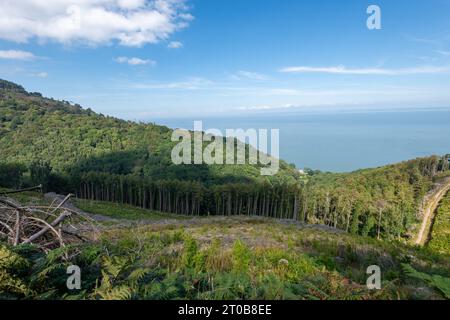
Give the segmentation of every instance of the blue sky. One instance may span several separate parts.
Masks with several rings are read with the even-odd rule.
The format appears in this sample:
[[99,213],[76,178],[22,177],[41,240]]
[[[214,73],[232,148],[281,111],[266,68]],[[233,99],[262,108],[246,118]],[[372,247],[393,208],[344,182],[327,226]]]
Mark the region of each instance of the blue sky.
[[[34,0],[11,1],[0,0],[0,77],[24,85],[28,90],[41,92],[46,96],[73,101],[102,113],[135,120],[149,120],[153,118],[232,114],[309,109],[428,107],[450,107],[450,0],[413,1],[320,0],[316,1],[272,0],[51,0],[43,2]],[[381,7],[382,30],[368,30],[366,9],[371,3]]]

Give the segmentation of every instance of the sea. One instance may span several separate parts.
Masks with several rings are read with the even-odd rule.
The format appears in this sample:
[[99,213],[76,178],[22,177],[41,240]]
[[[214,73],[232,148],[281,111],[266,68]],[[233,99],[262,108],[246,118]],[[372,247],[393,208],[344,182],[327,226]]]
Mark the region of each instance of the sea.
[[450,154],[450,108],[425,108],[408,110],[367,110],[307,112],[298,111],[277,113],[273,112],[226,116],[163,118],[165,119],[154,119],[155,123],[162,124],[172,128],[193,129],[194,120],[201,120],[203,124],[203,130],[214,128],[221,130],[225,136],[225,129],[279,129],[280,139],[280,158],[290,163],[295,164],[298,169],[309,168],[332,172],[348,172],[364,168],[371,168],[425,156]]

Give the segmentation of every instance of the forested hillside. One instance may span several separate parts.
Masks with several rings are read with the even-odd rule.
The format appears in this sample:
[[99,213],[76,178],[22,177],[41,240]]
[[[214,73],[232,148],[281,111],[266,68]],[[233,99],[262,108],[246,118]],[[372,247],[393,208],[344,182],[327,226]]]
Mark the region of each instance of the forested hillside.
[[173,165],[170,158],[171,151],[175,143],[170,141],[172,130],[163,126],[126,121],[102,115],[68,102],[44,98],[38,93],[29,93],[20,86],[0,80],[0,186],[15,188],[40,184],[46,190],[64,193],[72,192],[81,198],[127,204],[153,210],[188,215],[256,215],[286,219],[292,219],[315,224],[324,224],[353,233],[381,238],[409,238],[419,218],[417,215],[421,200],[430,188],[434,179],[445,173],[449,168],[448,156],[423,158],[384,167],[343,174],[309,172],[307,179],[301,179],[296,169],[281,160],[279,173],[273,177],[261,176],[258,165]]
[[[249,165],[240,165],[237,169],[230,166],[172,165],[170,157],[172,148],[176,143],[171,141],[172,130],[164,126],[126,121],[96,113],[65,101],[60,101],[44,98],[38,93],[28,93],[22,87],[0,79],[0,147],[3,161],[29,165],[34,162],[47,165],[52,168],[52,172],[62,177],[77,175],[83,172],[93,171],[124,175],[131,174],[158,180],[165,179],[194,180],[209,184],[232,182],[245,182],[261,179],[258,167]],[[294,182],[297,175],[297,171],[283,162],[278,176],[262,179],[270,181],[287,181]]]
[[301,214],[304,220],[311,223],[319,223],[343,229],[354,234],[368,235],[376,237],[391,237],[395,238],[404,237],[411,237],[417,220],[420,206],[423,198],[432,186],[434,180],[439,179],[448,174],[450,155],[441,157],[435,156],[417,159],[373,169],[360,170],[352,173],[338,174],[324,173],[312,176],[303,191]]

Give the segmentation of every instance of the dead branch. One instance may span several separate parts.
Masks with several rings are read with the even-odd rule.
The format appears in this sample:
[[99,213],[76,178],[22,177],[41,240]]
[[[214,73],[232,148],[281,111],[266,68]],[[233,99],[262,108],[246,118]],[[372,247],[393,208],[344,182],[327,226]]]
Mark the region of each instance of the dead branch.
[[38,185],[38,186],[27,188],[20,189],[11,191],[1,192],[0,194],[3,195],[14,194],[28,191],[41,190],[42,190],[42,185]]
[[[93,220],[86,216],[64,206],[71,197],[70,193],[56,207],[54,202],[49,206],[25,206],[12,199],[5,196],[0,196],[0,237],[12,245],[15,246],[22,244],[32,244],[46,252],[59,247],[63,247],[69,244],[87,240],[91,234],[97,231],[94,225]],[[9,193],[16,193],[25,191],[29,191],[30,187],[26,189],[18,190]],[[80,230],[74,226],[79,226]],[[75,232],[70,231],[70,229],[75,230]],[[80,234],[83,233],[87,238]]]
[[62,222],[71,214],[65,211],[61,213],[61,215],[50,224],[43,220],[35,217],[29,217],[29,219],[35,220],[40,222],[45,225],[45,227],[31,236],[26,240],[23,242],[24,244],[31,243],[38,238],[50,230],[52,230],[60,239],[61,237],[58,232],[55,228],[57,226]]
[[55,209],[50,212],[50,214],[53,214],[54,213],[64,205],[69,199],[72,195],[73,194],[68,194],[63,200]]
[[14,246],[16,246],[20,243],[19,242],[21,227],[21,220],[22,216],[21,214],[21,210],[16,210],[16,220],[15,233],[14,242]]
[[7,206],[8,207],[14,208],[14,209],[18,210],[20,207],[13,202],[13,201],[8,199],[4,199],[0,198],[0,203],[1,203]]

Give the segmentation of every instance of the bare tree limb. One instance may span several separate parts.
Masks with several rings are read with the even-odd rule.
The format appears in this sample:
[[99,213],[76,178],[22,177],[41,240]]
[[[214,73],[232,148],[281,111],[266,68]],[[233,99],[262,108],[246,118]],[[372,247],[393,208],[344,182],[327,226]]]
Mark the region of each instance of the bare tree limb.
[[30,217],[43,223],[47,225],[45,227],[38,232],[34,234],[23,242],[25,244],[30,243],[44,234],[52,228],[57,235],[59,233],[53,228],[57,226],[69,216],[71,215],[71,213],[66,211],[64,211],[61,215],[50,224],[49,224],[41,219],[36,218],[34,217]]
[[14,238],[13,245],[16,246],[19,244],[21,228],[21,224],[22,214],[21,210],[16,210],[16,218],[15,233]]
[[64,199],[55,209],[50,212],[50,214],[56,213],[55,212],[59,209],[60,209],[63,204],[67,202],[72,195],[73,194],[68,194]]
[[27,188],[10,191],[2,192],[0,194],[4,195],[11,194],[19,193],[23,192],[36,190],[38,189],[42,189],[42,185],[38,185],[38,186]]

